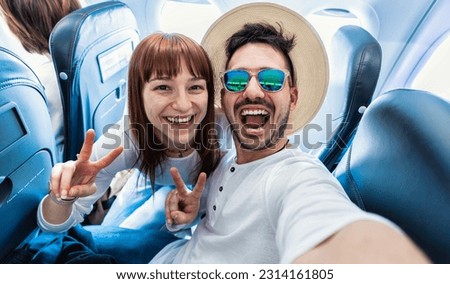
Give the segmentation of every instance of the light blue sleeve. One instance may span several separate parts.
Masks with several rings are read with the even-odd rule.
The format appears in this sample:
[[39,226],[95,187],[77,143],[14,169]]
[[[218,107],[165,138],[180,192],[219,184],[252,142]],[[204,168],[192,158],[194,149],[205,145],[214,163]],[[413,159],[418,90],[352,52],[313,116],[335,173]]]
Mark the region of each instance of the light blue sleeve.
[[94,194],[87,197],[80,198],[73,204],[71,214],[67,220],[61,224],[51,224],[44,219],[42,209],[42,200],[39,206],[37,214],[38,225],[45,231],[56,232],[62,232],[83,221],[86,215],[90,213],[93,208],[93,204],[104,195],[116,173],[122,170],[131,168],[137,165],[136,162],[138,158],[137,149],[127,130],[127,126],[124,127],[124,122],[120,121],[119,123],[112,125],[110,129],[95,142],[91,159],[92,161],[96,161],[103,157],[113,149],[122,145],[124,150],[109,166],[101,170],[98,174],[95,182],[97,190]]

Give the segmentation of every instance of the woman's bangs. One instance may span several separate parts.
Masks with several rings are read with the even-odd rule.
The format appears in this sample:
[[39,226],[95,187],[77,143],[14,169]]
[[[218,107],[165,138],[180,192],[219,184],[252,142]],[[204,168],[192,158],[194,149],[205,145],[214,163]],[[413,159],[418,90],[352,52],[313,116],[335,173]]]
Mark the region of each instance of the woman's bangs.
[[[174,77],[178,75],[181,71],[181,63],[180,56],[175,52],[169,48],[164,49],[166,50],[158,50],[160,51],[150,53],[146,60],[146,67],[144,73],[146,77],[147,81],[153,77],[161,78],[168,77]],[[158,53],[158,56],[154,55]]]
[[145,83],[154,78],[172,78],[176,77],[181,73],[183,65],[191,75],[197,78],[205,79],[208,82],[208,93],[213,93],[213,87],[209,86],[213,81],[213,75],[211,66],[207,55],[200,45],[185,36],[178,34],[164,34],[155,34],[143,40],[138,46],[134,52],[130,65],[132,69],[130,69],[130,81],[136,81],[131,78],[139,78],[136,82],[140,88],[138,91],[140,94]]
[[212,77],[209,71],[207,58],[205,53],[202,52],[197,49],[192,49],[190,50],[186,50],[186,51],[183,55],[183,59],[186,63],[188,70],[190,74],[198,78],[202,78],[206,80],[208,80]]

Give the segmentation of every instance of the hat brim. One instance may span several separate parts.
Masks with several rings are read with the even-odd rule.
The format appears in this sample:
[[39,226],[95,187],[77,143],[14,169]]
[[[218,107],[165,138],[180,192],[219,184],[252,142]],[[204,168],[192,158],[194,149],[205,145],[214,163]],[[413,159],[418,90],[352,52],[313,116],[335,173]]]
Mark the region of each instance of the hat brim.
[[220,90],[222,86],[218,73],[225,70],[226,57],[225,44],[228,38],[243,27],[247,23],[266,23],[274,25],[280,24],[285,32],[296,35],[296,44],[289,55],[295,69],[298,92],[298,99],[296,108],[291,114],[292,127],[289,132],[290,134],[299,130],[312,120],[322,105],[328,87],[329,69],[327,56],[322,41],[315,30],[308,21],[297,13],[285,7],[271,3],[251,3],[236,7],[224,14],[212,24],[203,38],[202,44],[210,57],[215,73],[215,85],[216,91],[215,100],[216,105],[220,106]]

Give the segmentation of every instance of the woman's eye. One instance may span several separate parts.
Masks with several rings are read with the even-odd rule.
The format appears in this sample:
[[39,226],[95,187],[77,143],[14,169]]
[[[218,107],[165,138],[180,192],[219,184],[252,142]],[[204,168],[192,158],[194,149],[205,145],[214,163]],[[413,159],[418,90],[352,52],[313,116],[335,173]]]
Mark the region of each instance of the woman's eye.
[[154,90],[164,91],[168,91],[170,89],[169,86],[165,85],[159,85],[155,87],[154,86]]
[[203,87],[199,85],[195,85],[191,87],[191,89],[196,90],[202,90],[203,88]]
[[205,90],[206,90],[206,85],[200,84],[194,84],[196,85],[192,85],[189,89],[195,92],[201,92]]

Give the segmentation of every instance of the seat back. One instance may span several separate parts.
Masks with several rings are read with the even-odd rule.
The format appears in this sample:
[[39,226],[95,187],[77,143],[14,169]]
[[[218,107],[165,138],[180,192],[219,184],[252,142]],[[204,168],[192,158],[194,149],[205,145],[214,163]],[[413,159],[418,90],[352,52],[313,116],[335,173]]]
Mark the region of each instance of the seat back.
[[335,170],[335,175],[341,183],[352,201],[365,210],[385,216],[401,227],[428,255],[434,262],[450,263],[450,128],[447,123],[450,116],[450,103],[424,91],[398,89],[387,93],[374,100],[363,116],[351,146]]
[[357,127],[363,112],[370,102],[376,87],[381,67],[382,53],[381,48],[377,40],[369,33],[361,27],[349,25],[341,28],[337,31],[332,40],[332,48],[330,52],[330,74],[331,74],[329,90],[326,97],[325,104],[321,113],[332,114],[337,113],[337,117],[330,117],[326,118],[326,123],[332,126],[333,131],[327,139],[326,146],[319,151],[318,157],[331,172],[334,168],[350,143],[352,134]]
[[65,147],[64,160],[74,159],[81,148],[86,131],[91,128],[95,130],[98,138],[105,131],[108,126],[116,122],[122,117],[126,104],[126,88],[128,65],[132,52],[139,41],[139,33],[134,15],[126,5],[118,1],[107,1],[82,8],[69,14],[58,22],[50,36],[50,50],[59,79],[65,119]]
[[0,251],[0,259],[4,258],[7,254],[15,248],[37,227],[36,218],[38,204],[48,190],[48,183],[54,159],[54,139],[50,117],[47,107],[44,89],[36,75],[19,57],[7,49],[0,47],[0,120],[2,125],[0,129],[0,226],[1,230],[0,239],[1,246]]

